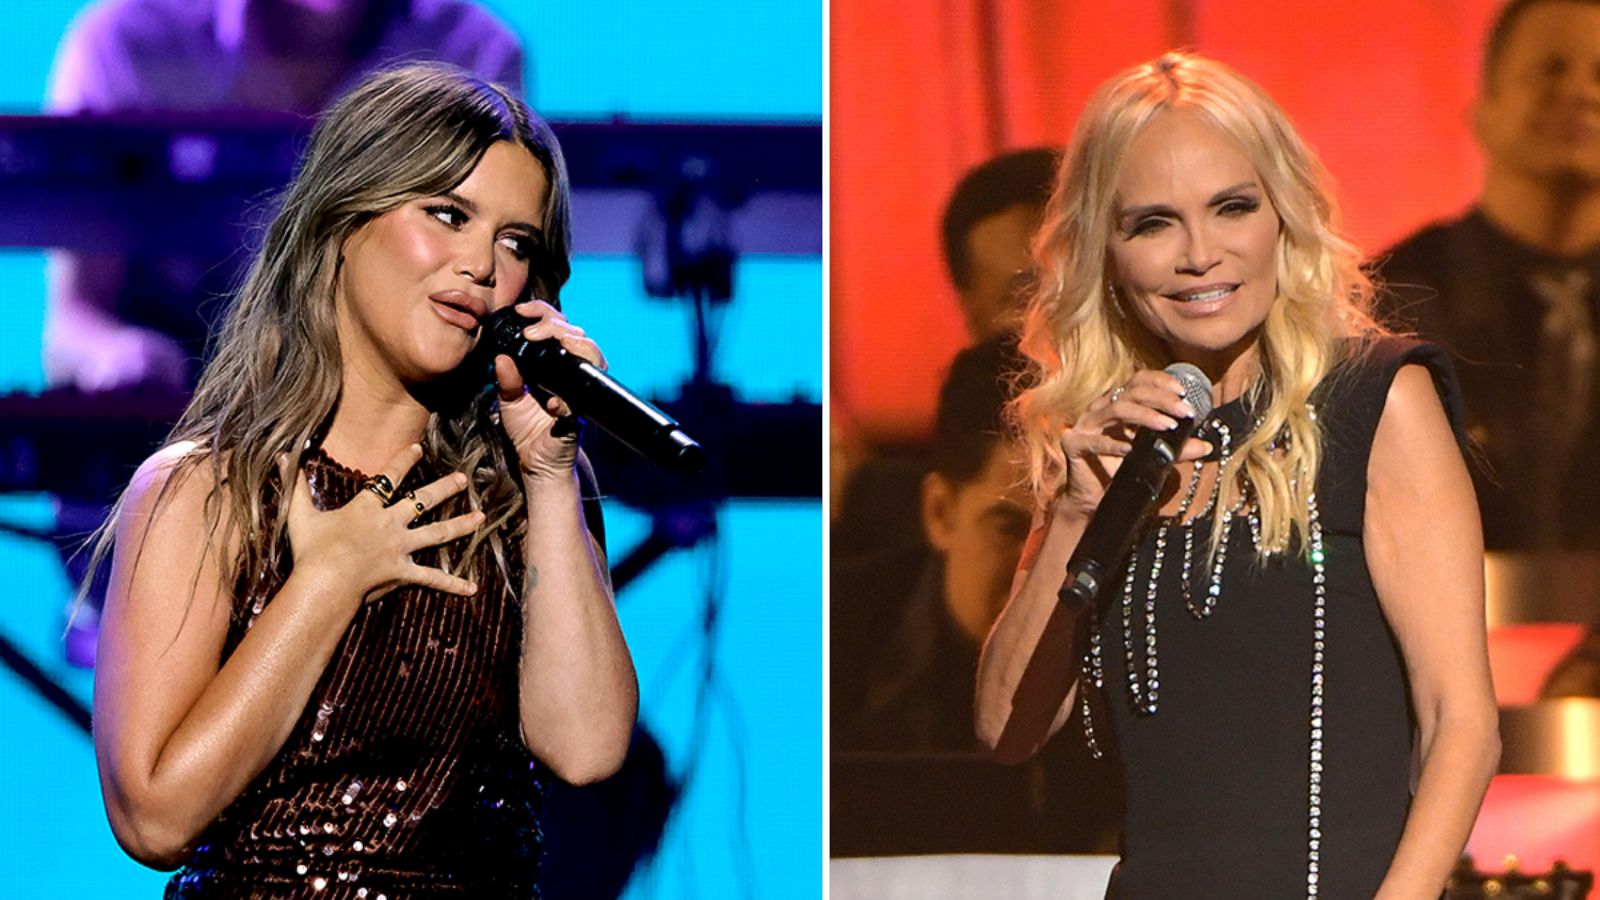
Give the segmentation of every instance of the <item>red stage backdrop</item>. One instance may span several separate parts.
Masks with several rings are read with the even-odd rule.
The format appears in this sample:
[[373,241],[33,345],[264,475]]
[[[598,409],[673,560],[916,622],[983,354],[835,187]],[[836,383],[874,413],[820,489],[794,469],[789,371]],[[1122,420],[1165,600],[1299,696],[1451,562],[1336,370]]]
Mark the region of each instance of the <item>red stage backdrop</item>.
[[1350,235],[1373,254],[1428,220],[1451,215],[1472,201],[1480,164],[1468,125],[1482,38],[1497,3],[1486,0],[1347,0],[1327,3],[1271,2],[1264,0],[944,0],[836,0],[831,5],[831,384],[837,412],[871,439],[916,437],[925,432],[945,363],[967,341],[939,251],[938,224],[944,202],[963,170],[1004,149],[1045,143],[1064,144],[1090,91],[1108,76],[1170,48],[1184,46],[1226,62],[1262,85],[1281,103],[1335,175]]
[[[1066,142],[1079,111],[1095,86],[1122,69],[1172,48],[1188,48],[1224,61],[1262,85],[1284,107],[1336,178],[1348,234],[1373,255],[1428,221],[1457,214],[1475,197],[1481,162],[1469,128],[1482,40],[1499,0],[1344,0],[1322,3],[1257,0],[832,0],[831,9],[831,381],[835,434],[856,442],[913,439],[925,435],[944,367],[967,340],[939,250],[939,221],[945,201],[963,170],[1007,148]],[[1485,868],[1496,868],[1505,853],[1518,853],[1531,869],[1561,857],[1581,868],[1600,868],[1600,783],[1504,775],[1495,782],[1469,847]],[[1492,636],[1495,676],[1502,704],[1525,703],[1576,635],[1505,629]]]

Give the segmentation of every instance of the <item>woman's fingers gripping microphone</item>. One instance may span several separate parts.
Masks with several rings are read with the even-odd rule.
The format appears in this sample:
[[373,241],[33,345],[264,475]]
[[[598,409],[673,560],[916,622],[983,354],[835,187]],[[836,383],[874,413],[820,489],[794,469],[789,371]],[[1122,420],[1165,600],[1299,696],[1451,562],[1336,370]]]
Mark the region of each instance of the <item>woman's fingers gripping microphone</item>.
[[1127,456],[1132,444],[1121,435],[1121,430],[1110,425],[1101,425],[1097,422],[1085,421],[1082,426],[1069,429],[1062,435],[1061,442],[1064,453],[1069,458],[1085,458],[1098,456],[1113,457]]
[[[583,328],[567,320],[564,315],[544,301],[535,300],[519,304],[516,308],[518,313],[534,320],[521,331],[524,339],[533,342],[554,340],[568,353],[603,371],[608,370],[608,364],[597,343],[587,335]],[[572,416],[571,408],[557,396],[542,397],[543,409],[556,419]]]
[[526,383],[512,358],[504,354],[497,354],[492,362],[498,395],[502,403],[510,403],[518,401],[527,394]]
[[1124,385],[1112,391],[1100,413],[1117,420],[1120,424],[1166,431],[1176,427],[1178,420],[1195,417],[1196,411],[1182,392],[1182,383],[1167,372],[1155,370],[1140,370]]
[[[1187,398],[1183,382],[1170,373],[1162,370],[1147,369],[1136,373],[1123,394],[1122,403],[1135,403],[1145,411],[1138,413],[1138,425],[1161,431],[1169,430],[1178,424],[1178,420],[1196,418],[1197,411]],[[1213,446],[1205,440],[1188,438],[1175,461],[1187,462],[1205,458],[1213,452]]]
[[565,350],[604,371],[608,369],[608,363],[594,340],[588,337],[584,329],[564,319],[552,316],[529,325],[523,331],[523,337],[532,342],[550,339],[556,340]]
[[1213,454],[1215,449],[1212,443],[1203,439],[1189,438],[1184,444],[1174,462],[1190,462],[1205,459]]

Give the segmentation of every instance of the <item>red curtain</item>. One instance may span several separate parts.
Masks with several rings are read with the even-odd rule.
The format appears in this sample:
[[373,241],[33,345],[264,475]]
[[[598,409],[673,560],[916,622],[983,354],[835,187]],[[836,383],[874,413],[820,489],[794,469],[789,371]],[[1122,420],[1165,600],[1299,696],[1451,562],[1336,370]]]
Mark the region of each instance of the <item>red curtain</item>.
[[963,170],[1004,149],[1044,143],[1064,144],[1088,93],[1111,74],[1172,47],[1187,47],[1227,62],[1261,84],[1282,104],[1336,176],[1350,234],[1373,253],[1429,220],[1453,214],[1473,198],[1479,165],[1468,122],[1482,37],[1496,4],[1493,0],[1349,0],[1322,4],[1237,0],[931,0],[922,4],[883,0],[835,0],[831,5],[831,384],[836,410],[871,438],[913,438],[925,430],[945,364],[966,341],[939,249],[938,222],[946,199]]
[[[833,0],[831,7],[830,348],[835,437],[864,442],[916,438],[926,432],[945,365],[967,340],[939,248],[939,220],[946,198],[964,170],[1007,148],[1066,141],[1078,112],[1095,86],[1120,70],[1172,47],[1187,47],[1230,64],[1263,86],[1286,110],[1335,176],[1348,234],[1373,255],[1426,222],[1456,214],[1474,198],[1481,164],[1469,126],[1482,41],[1498,0],[1344,0],[1324,4],[1257,0],[930,0],[924,3]],[[1600,785],[1534,777],[1498,777],[1469,847],[1485,868],[1496,868],[1504,853],[1517,852],[1531,869],[1562,858],[1579,867],[1600,867]],[[1526,702],[1531,689],[1570,642],[1521,642],[1508,632],[1494,636],[1496,681],[1504,702]],[[845,455],[836,457],[835,479],[844,472]]]

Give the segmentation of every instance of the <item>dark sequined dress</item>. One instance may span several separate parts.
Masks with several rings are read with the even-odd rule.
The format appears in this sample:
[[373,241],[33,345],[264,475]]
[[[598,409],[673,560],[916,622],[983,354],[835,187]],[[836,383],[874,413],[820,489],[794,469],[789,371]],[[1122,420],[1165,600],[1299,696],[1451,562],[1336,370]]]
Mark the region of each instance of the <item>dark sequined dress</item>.
[[[521,743],[518,713],[518,674],[522,621],[519,601],[509,597],[492,565],[475,599],[412,587],[363,606],[349,627],[282,750],[204,834],[194,855],[167,885],[165,898],[329,898],[364,900],[441,897],[535,898],[541,843],[540,814],[551,774]],[[319,508],[337,508],[357,496],[367,476],[338,464],[317,449],[305,464],[312,495]],[[281,579],[256,596],[236,596],[223,659],[234,650],[277,589]],[[400,487],[405,491],[433,479],[423,464]],[[597,501],[585,499],[590,530],[601,535]],[[597,496],[585,463],[579,466],[584,498]],[[512,552],[513,578],[520,579],[520,556]]]
[[[1205,559],[1214,509],[1190,527],[1170,526],[1160,555],[1161,529],[1153,526],[1137,546],[1130,599],[1120,593],[1098,625],[1103,685],[1091,717],[1100,739],[1115,742],[1126,781],[1126,818],[1116,900],[1164,900],[1175,897],[1226,897],[1235,900],[1371,900],[1388,869],[1410,809],[1413,717],[1403,659],[1380,605],[1366,561],[1363,540],[1368,458],[1391,383],[1402,365],[1416,362],[1430,369],[1460,441],[1461,399],[1451,364],[1438,346],[1388,337],[1340,367],[1318,387],[1312,402],[1325,437],[1314,506],[1321,552],[1258,561],[1248,515],[1233,519],[1219,578]],[[1237,444],[1254,426],[1254,417],[1240,400],[1213,412]],[[1183,563],[1192,537],[1192,564]]]

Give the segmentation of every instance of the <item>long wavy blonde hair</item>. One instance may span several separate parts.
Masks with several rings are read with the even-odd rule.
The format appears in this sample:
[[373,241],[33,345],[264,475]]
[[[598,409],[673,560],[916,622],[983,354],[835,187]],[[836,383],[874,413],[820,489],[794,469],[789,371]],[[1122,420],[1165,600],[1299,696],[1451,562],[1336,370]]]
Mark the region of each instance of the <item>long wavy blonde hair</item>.
[[[1011,406],[1012,419],[1027,448],[1032,486],[1039,503],[1046,504],[1066,485],[1066,462],[1059,436],[1095,399],[1127,381],[1138,368],[1162,368],[1173,361],[1170,352],[1132,314],[1122,315],[1107,287],[1112,275],[1107,247],[1112,235],[1120,162],[1143,129],[1168,110],[1190,111],[1233,139],[1254,165],[1280,221],[1277,254],[1277,295],[1260,333],[1248,401],[1261,423],[1237,446],[1223,478],[1224,496],[1253,498],[1261,514],[1263,555],[1282,552],[1309,533],[1309,503],[1322,457],[1320,428],[1309,405],[1314,390],[1348,353],[1358,353],[1363,339],[1382,332],[1372,318],[1373,288],[1361,269],[1359,251],[1340,234],[1329,176],[1282,111],[1260,88],[1223,64],[1191,54],[1173,52],[1124,72],[1099,87],[1079,120],[1032,248],[1038,279],[1028,300],[1021,347],[1030,364],[1023,390]],[[1221,539],[1221,516],[1215,516],[1212,547]]]
[[[341,395],[342,368],[334,308],[334,290],[344,241],[372,219],[416,198],[440,195],[464,181],[490,146],[503,140],[524,147],[541,163],[549,185],[540,246],[534,250],[529,292],[556,305],[570,271],[570,185],[560,148],[550,128],[511,92],[448,65],[419,63],[372,75],[329,108],[313,132],[306,155],[228,312],[193,398],[167,442],[192,445],[156,501],[159,505],[179,478],[208,464],[214,486],[205,505],[209,536],[220,523],[223,546],[239,546],[234,575],[243,597],[256,593],[287,562],[287,504],[269,502],[279,488],[281,457],[297,467],[330,422]],[[422,441],[426,458],[444,469],[469,473],[468,489],[440,505],[442,518],[481,508],[488,517],[457,557],[445,557],[446,568],[478,581],[492,561],[511,590],[507,546],[515,546],[526,530],[514,459],[493,416],[486,355],[476,352],[456,371],[428,390],[431,412]],[[114,536],[108,527],[97,537],[91,569],[103,562]]]

